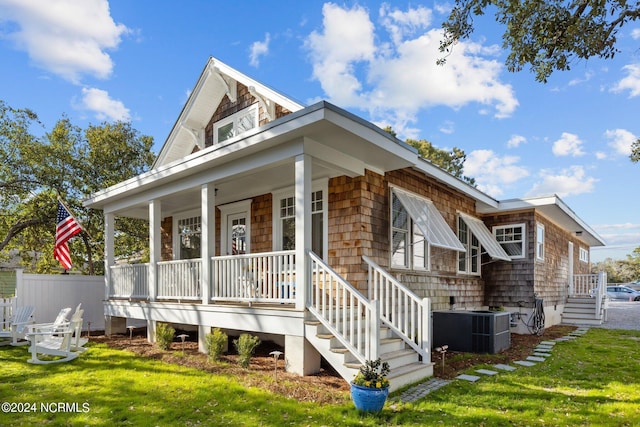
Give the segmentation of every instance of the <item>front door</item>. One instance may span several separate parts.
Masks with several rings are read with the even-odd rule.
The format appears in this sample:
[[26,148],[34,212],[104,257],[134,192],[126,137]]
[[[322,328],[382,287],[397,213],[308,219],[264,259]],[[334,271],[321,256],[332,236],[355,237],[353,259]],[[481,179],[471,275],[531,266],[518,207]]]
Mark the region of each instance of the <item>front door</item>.
[[221,226],[220,237],[221,237],[220,246],[221,255],[238,255],[250,253],[250,247],[251,225],[250,221],[251,207],[251,199],[241,201],[217,206],[221,213],[220,222]]

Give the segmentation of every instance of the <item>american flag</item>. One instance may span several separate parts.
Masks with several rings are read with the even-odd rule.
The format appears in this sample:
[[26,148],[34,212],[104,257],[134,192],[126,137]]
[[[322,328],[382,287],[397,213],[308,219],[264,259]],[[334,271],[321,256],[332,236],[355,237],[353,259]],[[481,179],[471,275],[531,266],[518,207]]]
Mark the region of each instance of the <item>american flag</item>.
[[54,251],[54,258],[59,261],[65,270],[69,270],[72,265],[70,254],[67,242],[74,236],[82,231],[82,227],[60,201],[58,203],[57,216],[56,239]]

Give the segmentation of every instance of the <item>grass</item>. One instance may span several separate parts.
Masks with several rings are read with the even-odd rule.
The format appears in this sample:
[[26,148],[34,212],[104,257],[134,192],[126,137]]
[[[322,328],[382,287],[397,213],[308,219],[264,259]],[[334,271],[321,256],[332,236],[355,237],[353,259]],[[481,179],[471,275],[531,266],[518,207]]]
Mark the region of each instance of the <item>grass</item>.
[[[456,381],[414,403],[389,402],[378,416],[357,413],[345,392],[344,403],[325,405],[297,401],[253,387],[246,387],[232,375],[220,375],[140,357],[126,351],[111,349],[102,344],[92,344],[89,350],[72,362],[52,365],[33,365],[26,363],[28,357],[26,348],[0,347],[0,401],[11,403],[16,410],[19,404],[35,404],[35,412],[0,413],[0,425],[148,425],[152,426],[193,425],[275,426],[288,425],[332,426],[355,425],[399,425],[540,426],[581,425],[624,426],[640,425],[640,332],[597,329],[593,328],[583,337],[571,342],[558,343],[551,357],[544,363],[491,377],[485,377],[475,383]],[[68,412],[57,410],[57,403],[67,404]],[[41,404],[54,411],[42,410]]]

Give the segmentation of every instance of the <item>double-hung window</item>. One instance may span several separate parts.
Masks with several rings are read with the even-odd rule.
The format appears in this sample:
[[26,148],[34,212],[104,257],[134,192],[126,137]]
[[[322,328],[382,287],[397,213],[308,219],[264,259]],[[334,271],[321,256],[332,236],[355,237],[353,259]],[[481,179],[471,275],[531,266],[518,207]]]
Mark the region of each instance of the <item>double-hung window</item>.
[[[296,212],[295,197],[291,194],[293,191],[287,190],[274,193],[274,250],[291,250],[295,249],[295,218]],[[326,206],[326,180],[322,183],[314,184],[314,188],[311,194],[311,235],[312,239],[311,248],[317,255],[323,258],[325,257],[325,249],[326,231],[325,227],[327,211]]]
[[254,105],[244,109],[236,113],[221,120],[214,124],[214,144],[218,144],[257,127],[258,123],[258,108],[256,103]]
[[525,247],[525,223],[520,224],[515,224],[493,227],[493,233],[495,238],[499,243],[507,254],[513,259],[525,258],[526,254]]
[[392,247],[391,250],[391,263],[392,267],[420,269],[429,269],[429,263],[430,247],[424,235],[415,224],[411,218],[405,207],[394,192],[392,192],[391,215],[392,219],[391,236]]
[[589,251],[586,249],[582,247],[580,247],[579,250],[579,261],[586,263],[590,262],[589,261]]
[[467,252],[458,252],[458,272],[477,275],[480,275],[481,259],[481,246],[479,240],[472,232],[466,222],[460,217],[458,217],[458,237]]

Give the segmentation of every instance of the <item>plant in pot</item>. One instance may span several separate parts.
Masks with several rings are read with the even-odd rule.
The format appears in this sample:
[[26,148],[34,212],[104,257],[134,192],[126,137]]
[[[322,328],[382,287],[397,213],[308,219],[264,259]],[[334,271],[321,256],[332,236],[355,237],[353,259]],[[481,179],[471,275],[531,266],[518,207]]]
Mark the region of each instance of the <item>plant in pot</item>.
[[390,370],[388,362],[382,362],[380,358],[376,360],[367,360],[364,365],[360,367],[359,371],[351,383],[351,395],[357,410],[365,412],[377,412],[381,411],[389,393],[389,381],[386,377]]

